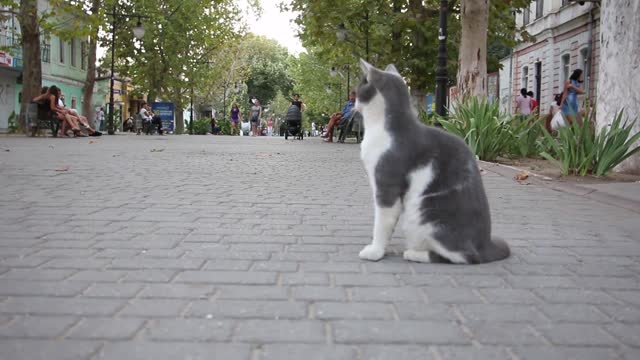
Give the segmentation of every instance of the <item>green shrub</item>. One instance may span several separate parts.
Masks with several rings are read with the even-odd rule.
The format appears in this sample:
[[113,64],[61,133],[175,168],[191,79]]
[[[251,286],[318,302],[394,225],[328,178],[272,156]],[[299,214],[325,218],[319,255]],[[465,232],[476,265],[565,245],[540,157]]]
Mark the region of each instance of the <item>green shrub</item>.
[[493,161],[499,156],[508,154],[514,140],[510,116],[500,113],[498,101],[491,104],[485,99],[480,99],[476,97],[472,97],[453,106],[454,110],[448,119],[440,118],[438,120],[446,131],[453,133],[463,138],[474,154],[483,160],[489,161]]
[[211,132],[211,124],[210,119],[206,118],[202,118],[200,119],[194,120],[193,127],[193,134],[196,135],[206,135],[206,134]]
[[543,135],[546,131],[544,127],[544,120],[533,116],[532,116],[522,121],[518,119],[511,120],[513,139],[511,148],[509,150],[509,155],[515,157],[534,157],[539,156],[540,153],[546,150]]
[[628,157],[640,151],[640,147],[636,147],[630,150],[631,146],[640,138],[640,133],[631,134],[634,123],[622,122],[623,112],[616,114],[611,126],[605,127],[597,135],[591,125],[594,121],[592,115],[580,124],[575,121],[567,127],[558,129],[557,139],[545,132],[545,139],[550,151],[540,153],[543,157],[559,167],[563,175],[574,174],[582,176],[589,174],[600,176],[605,175]]
[[220,120],[222,121],[218,121],[217,124],[220,128],[221,134],[224,135],[232,135],[232,133],[231,122],[227,120]]
[[16,121],[17,116],[16,115],[15,111],[12,111],[12,112],[8,118],[8,133],[12,134],[18,132],[19,127]]

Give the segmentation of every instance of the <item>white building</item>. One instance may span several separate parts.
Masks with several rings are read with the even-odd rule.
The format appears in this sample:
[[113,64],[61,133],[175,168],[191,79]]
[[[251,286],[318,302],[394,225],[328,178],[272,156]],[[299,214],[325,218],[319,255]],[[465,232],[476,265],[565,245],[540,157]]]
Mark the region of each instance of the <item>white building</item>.
[[579,98],[580,108],[584,107],[585,99],[595,100],[598,79],[600,16],[599,4],[587,1],[582,5],[574,0],[533,0],[528,10],[516,15],[516,25],[526,25],[527,32],[535,38],[535,42],[522,42],[513,49],[512,55],[500,61],[503,67],[499,74],[501,107],[503,111],[515,112],[515,98],[523,87],[532,92],[540,104],[541,114],[547,113],[556,93],[562,93],[564,83],[574,70],[579,68],[584,71],[584,86],[586,94]]

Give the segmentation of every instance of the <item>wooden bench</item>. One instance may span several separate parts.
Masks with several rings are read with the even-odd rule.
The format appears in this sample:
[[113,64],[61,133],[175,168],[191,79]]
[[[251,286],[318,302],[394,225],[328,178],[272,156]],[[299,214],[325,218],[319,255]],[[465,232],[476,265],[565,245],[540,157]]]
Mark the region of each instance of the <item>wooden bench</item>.
[[356,111],[353,111],[351,116],[347,119],[339,124],[338,128],[340,132],[338,138],[338,142],[344,142],[346,138],[349,133],[355,133],[357,143],[360,143],[362,141],[364,129],[362,115]]
[[47,111],[43,106],[37,103],[30,103],[27,107],[26,120],[31,130],[31,136],[34,137],[41,130],[49,128],[52,132],[52,137],[57,137],[60,126],[60,120],[54,117],[51,112]]

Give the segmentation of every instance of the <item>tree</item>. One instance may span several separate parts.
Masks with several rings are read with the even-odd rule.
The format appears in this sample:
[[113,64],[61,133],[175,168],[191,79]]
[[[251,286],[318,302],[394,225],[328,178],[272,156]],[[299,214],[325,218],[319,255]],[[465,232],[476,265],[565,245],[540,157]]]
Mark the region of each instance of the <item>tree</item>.
[[[366,43],[369,44],[371,63],[380,67],[393,62],[407,80],[412,90],[428,91],[435,88],[435,79],[436,59],[438,44],[437,36],[438,28],[439,0],[346,0],[342,1],[308,0],[289,0],[285,7],[299,14],[295,21],[299,28],[299,35],[305,48],[313,50],[315,55],[324,62],[345,63],[357,64],[357,56],[366,57]],[[518,30],[523,36],[527,34],[522,29],[517,29],[511,11],[528,5],[531,0],[492,1],[489,10],[489,43],[498,48],[511,47],[515,44],[514,35]],[[456,74],[461,28],[459,16],[461,10],[457,0],[449,0],[448,5],[449,16],[448,25],[448,74]],[[500,52],[489,53],[489,71],[498,71]],[[336,31],[342,22],[348,31],[347,41],[341,42],[336,39]]]
[[[638,44],[640,40],[640,34],[637,30],[640,23],[640,5],[638,1],[620,1],[604,0],[601,5],[600,20],[601,37],[597,95],[597,128],[600,129],[610,124],[614,118],[616,112],[624,109],[625,115],[630,119],[635,119],[634,133],[640,131],[640,96],[637,90],[637,85],[640,81],[640,74],[637,70],[640,66],[640,55],[636,47],[629,44]],[[640,155],[636,155],[629,158],[620,165],[619,170],[640,173]]]
[[287,49],[280,45],[274,40],[261,36],[250,34],[246,36],[241,45],[246,51],[245,55],[249,70],[249,75],[246,83],[249,95],[258,98],[261,104],[265,105],[271,102],[276,96],[279,91],[286,95],[291,93],[292,87],[292,83],[289,75],[288,60],[289,55]]
[[[184,129],[182,111],[189,102],[192,93],[195,94],[200,82],[209,74],[210,63],[215,54],[224,50],[230,43],[238,38],[244,26],[236,24],[241,11],[235,1],[227,0],[213,2],[205,0],[150,0],[142,2],[132,2],[119,5],[118,11],[127,14],[141,14],[150,17],[144,19],[145,35],[141,41],[134,40],[131,29],[135,24],[135,17],[118,21],[116,50],[116,71],[120,77],[130,77],[135,84],[148,92],[148,101],[155,101],[157,97],[168,99],[174,103],[176,110],[176,133],[182,133]],[[105,6],[110,9],[114,0],[105,0]],[[110,44],[109,39],[102,38],[104,44]]]
[[[96,75],[97,46],[99,31],[99,27],[97,23],[94,23],[90,33],[88,45],[87,71],[86,80],[83,89],[84,97],[83,95],[82,113],[92,121],[95,119],[94,110],[92,106],[93,100],[93,93],[95,85]],[[92,5],[90,11],[96,21],[98,20],[97,16],[98,16],[102,1],[100,0],[92,0]]]
[[459,62],[457,78],[458,90],[461,98],[472,96],[479,96],[486,97],[487,91],[487,39],[489,4],[489,0],[462,0],[461,9],[461,40],[459,50]]
[[22,80],[23,84],[22,91],[22,97],[19,123],[23,130],[27,132],[26,115],[25,117],[27,107],[33,97],[40,94],[42,75],[41,59],[40,40],[40,32],[38,16],[37,0],[22,0],[20,4],[18,17],[21,29],[23,63]]

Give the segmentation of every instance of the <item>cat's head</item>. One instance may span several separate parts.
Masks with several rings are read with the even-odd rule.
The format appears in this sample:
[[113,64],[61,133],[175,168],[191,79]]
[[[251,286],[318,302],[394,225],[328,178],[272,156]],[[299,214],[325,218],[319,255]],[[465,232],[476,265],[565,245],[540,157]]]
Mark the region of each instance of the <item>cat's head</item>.
[[367,105],[384,100],[384,104],[398,107],[409,106],[409,95],[407,86],[404,80],[394,65],[390,64],[383,70],[377,68],[360,58],[360,67],[362,71],[362,78],[357,91],[356,109],[361,112]]

